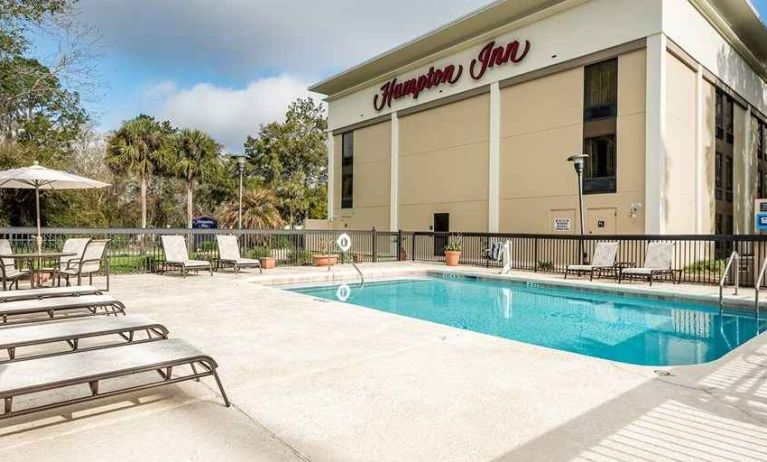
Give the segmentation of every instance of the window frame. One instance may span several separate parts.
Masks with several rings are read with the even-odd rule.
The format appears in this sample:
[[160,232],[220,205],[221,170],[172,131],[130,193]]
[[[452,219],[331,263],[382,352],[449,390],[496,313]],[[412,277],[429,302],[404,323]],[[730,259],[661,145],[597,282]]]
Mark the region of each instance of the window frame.
[[[342,133],[341,138],[341,209],[349,209],[353,208],[354,178],[354,131]],[[347,182],[349,183],[348,190],[348,196],[346,187]]]

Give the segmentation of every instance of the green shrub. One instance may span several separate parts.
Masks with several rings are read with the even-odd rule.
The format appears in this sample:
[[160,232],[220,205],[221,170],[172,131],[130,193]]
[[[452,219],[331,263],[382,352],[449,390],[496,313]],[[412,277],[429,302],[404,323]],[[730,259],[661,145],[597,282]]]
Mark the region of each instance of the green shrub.
[[271,257],[271,251],[268,247],[262,246],[258,246],[251,249],[247,252],[247,258],[252,258],[256,259],[261,258]]
[[198,242],[198,246],[197,251],[202,252],[209,252],[217,250],[217,242],[214,240],[206,240]]
[[539,261],[537,265],[538,270],[543,271],[553,271],[555,267],[553,263],[544,261]]
[[288,261],[290,264],[301,265],[312,265],[312,251],[305,249],[292,249],[288,255]]
[[685,272],[696,274],[703,273],[712,272],[717,274],[724,271],[726,264],[724,260],[703,260],[694,263],[690,265],[685,268]]
[[109,257],[110,272],[113,274],[144,272],[148,270],[148,263],[149,259],[147,256],[133,255],[113,255]]

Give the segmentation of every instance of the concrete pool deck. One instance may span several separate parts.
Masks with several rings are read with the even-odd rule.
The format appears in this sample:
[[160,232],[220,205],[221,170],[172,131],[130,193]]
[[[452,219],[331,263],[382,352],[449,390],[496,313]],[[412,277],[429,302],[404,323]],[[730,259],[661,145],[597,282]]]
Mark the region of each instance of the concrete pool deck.
[[[0,421],[0,457],[3,461],[66,460],[323,460],[332,461],[435,460],[610,460],[698,460],[721,461],[767,460],[767,336],[760,336],[714,363],[665,369],[672,375],[660,377],[652,368],[627,365],[535,346],[344,304],[320,300],[261,284],[354,278],[354,269],[346,265],[329,271],[319,268],[279,268],[260,275],[252,271],[235,275],[230,272],[187,277],[152,275],[117,276],[112,279],[112,294],[125,301],[130,313],[143,313],[168,326],[172,337],[185,338],[216,359],[233,408],[224,408],[210,378],[93,403],[60,410]],[[405,263],[362,264],[363,271],[369,278],[420,274],[443,266]],[[656,293],[695,293],[715,300],[717,287],[656,285]],[[561,276],[514,273],[544,282],[561,281]],[[488,275],[495,271],[462,267],[457,271]],[[630,283],[623,290],[645,290],[646,284]]]

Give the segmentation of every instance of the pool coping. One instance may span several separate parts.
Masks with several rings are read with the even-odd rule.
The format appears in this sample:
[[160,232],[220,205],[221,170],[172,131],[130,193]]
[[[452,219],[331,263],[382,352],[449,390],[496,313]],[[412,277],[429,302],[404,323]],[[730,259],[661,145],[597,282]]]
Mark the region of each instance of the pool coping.
[[[647,299],[673,302],[702,304],[711,308],[719,308],[718,294],[677,292],[665,287],[656,287],[628,285],[619,286],[613,283],[573,279],[566,280],[542,276],[492,273],[474,268],[450,267],[435,267],[403,268],[390,271],[369,271],[365,276],[371,280],[377,281],[450,274],[476,277],[481,279],[536,284],[540,287],[547,287],[563,289],[575,289],[595,293],[613,295],[617,293],[636,296]],[[267,280],[263,278],[252,279],[256,283],[269,286],[280,286],[285,288],[359,281],[358,273],[344,272],[310,273],[274,276]],[[724,294],[722,307],[727,309],[741,312],[755,313],[753,299],[746,299],[741,296]],[[767,297],[759,302],[760,310],[767,310]]]

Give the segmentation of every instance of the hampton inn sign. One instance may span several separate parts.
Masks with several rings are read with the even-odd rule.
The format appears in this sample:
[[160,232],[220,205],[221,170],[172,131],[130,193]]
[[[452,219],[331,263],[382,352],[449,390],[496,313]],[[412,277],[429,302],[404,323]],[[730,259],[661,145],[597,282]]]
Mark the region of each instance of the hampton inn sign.
[[[397,77],[386,83],[380,88],[380,93],[375,95],[373,99],[374,108],[379,112],[386,107],[391,107],[392,101],[408,96],[417,99],[420,93],[426,90],[437,87],[446,83],[453,84],[459,81],[463,73],[463,65],[450,64],[436,69],[432,66],[427,73],[409,79],[403,82],[398,82]],[[505,45],[496,46],[495,41],[491,41],[482,48],[476,58],[471,61],[469,68],[469,75],[475,80],[481,79],[490,67],[505,65],[510,62],[516,64],[524,60],[530,50],[531,44],[526,40],[523,46],[517,39]]]

